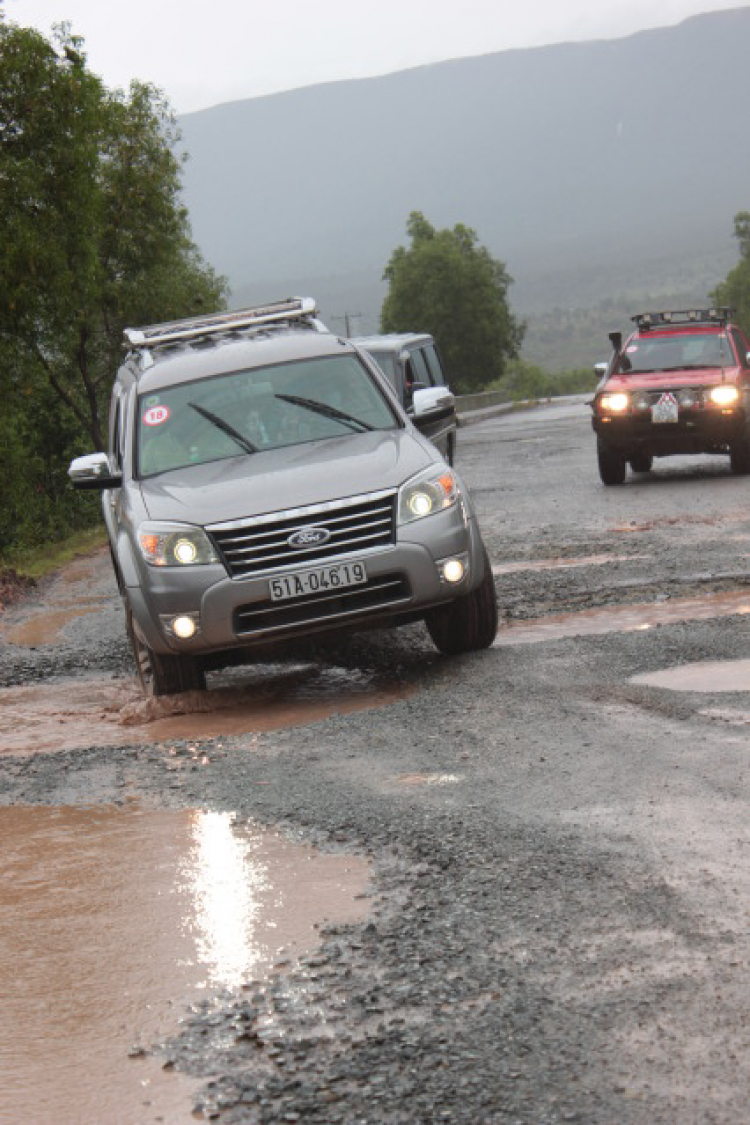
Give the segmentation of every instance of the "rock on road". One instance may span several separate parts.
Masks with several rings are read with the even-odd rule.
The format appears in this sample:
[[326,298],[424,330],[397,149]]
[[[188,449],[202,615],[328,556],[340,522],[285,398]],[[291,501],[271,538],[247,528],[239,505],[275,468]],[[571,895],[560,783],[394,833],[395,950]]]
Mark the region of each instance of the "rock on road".
[[[724,458],[673,458],[616,489],[600,485],[587,407],[577,402],[506,414],[460,430],[456,465],[474,496],[496,578],[503,623],[490,651],[451,660],[436,655],[422,626],[322,645],[313,656],[319,667],[405,689],[392,703],[266,732],[225,736],[209,770],[176,774],[166,769],[187,752],[186,743],[99,744],[45,754],[2,755],[2,804],[123,803],[226,810],[318,845],[369,856],[374,871],[370,915],[364,923],[327,926],[316,953],[184,1016],[181,1033],[152,1047],[170,1066],[206,1080],[197,1101],[204,1117],[231,1123],[546,1125],[571,1121],[600,1125],[734,1125],[749,1120],[750,1089],[748,796],[750,608],[748,478],[733,477]],[[90,585],[91,609],[67,622],[56,645],[11,644],[8,633],[39,612],[53,585],[5,611],[0,646],[0,685],[43,688],[92,674],[131,676],[121,614],[103,555]],[[703,663],[685,690],[656,685],[647,676]]]

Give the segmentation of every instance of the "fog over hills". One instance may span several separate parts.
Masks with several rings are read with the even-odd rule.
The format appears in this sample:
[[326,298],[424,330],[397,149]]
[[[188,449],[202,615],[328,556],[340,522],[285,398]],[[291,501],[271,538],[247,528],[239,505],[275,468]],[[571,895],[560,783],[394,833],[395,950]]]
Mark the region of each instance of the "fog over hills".
[[383,292],[382,271],[396,245],[406,242],[405,225],[410,210],[421,210],[438,228],[466,222],[512,275],[511,306],[530,320],[553,307],[587,308],[602,301],[674,293],[703,297],[738,259],[732,234],[734,213],[750,207],[750,144],[746,115],[750,100],[750,7],[696,16],[675,27],[640,33],[623,39],[510,51],[430,65],[377,78],[333,83],[222,105],[181,117],[183,144],[190,155],[183,181],[195,239],[209,262],[230,278],[234,304],[304,291],[318,297],[324,314],[339,330],[349,312],[353,331],[376,329]]

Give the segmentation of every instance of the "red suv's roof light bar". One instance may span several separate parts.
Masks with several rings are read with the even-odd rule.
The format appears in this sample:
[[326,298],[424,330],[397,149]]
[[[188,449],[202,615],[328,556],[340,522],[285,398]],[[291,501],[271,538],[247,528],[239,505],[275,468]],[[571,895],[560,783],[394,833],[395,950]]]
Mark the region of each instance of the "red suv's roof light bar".
[[730,318],[733,311],[730,307],[712,307],[704,309],[671,310],[641,313],[635,315],[631,318],[641,331],[665,325],[680,324],[725,324]]

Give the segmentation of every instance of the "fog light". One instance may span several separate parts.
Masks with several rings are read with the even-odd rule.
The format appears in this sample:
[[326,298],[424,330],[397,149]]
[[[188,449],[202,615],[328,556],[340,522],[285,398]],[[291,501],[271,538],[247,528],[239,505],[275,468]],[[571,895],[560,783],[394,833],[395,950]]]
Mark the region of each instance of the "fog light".
[[461,581],[465,574],[465,565],[459,558],[452,558],[443,563],[442,568],[442,576],[444,580],[450,583],[457,583]]
[[183,615],[173,619],[171,623],[171,628],[176,637],[182,640],[187,640],[193,637],[197,630],[197,624],[193,617]]

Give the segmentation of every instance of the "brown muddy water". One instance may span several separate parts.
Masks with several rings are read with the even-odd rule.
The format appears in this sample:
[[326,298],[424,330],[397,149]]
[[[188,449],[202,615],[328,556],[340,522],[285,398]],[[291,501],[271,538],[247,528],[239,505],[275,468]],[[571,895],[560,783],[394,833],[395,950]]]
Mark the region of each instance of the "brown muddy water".
[[388,705],[409,697],[414,689],[405,684],[387,684],[366,674],[341,668],[306,665],[257,665],[249,669],[233,669],[214,678],[209,691],[146,700],[136,679],[114,680],[103,676],[0,689],[0,725],[4,731],[0,755],[45,752],[96,745],[119,745],[223,736],[272,730],[316,722],[337,713],[344,714]]
[[671,599],[667,601],[619,606],[606,606],[583,611],[501,623],[494,646],[536,643],[577,636],[601,635],[615,632],[646,631],[657,626],[690,620],[702,620],[741,614],[750,614],[750,591],[735,591],[728,593],[705,594],[695,598]]
[[343,854],[324,854],[236,822],[232,815],[198,810],[154,811],[133,805],[125,808],[12,807],[0,809],[0,843],[6,872],[0,900],[0,987],[4,1013],[0,1026],[0,1122],[8,1125],[181,1125],[190,1120],[198,1083],[173,1071],[146,1053],[149,1046],[177,1032],[192,1003],[267,975],[274,965],[319,945],[318,927],[326,921],[359,921],[367,916],[368,862]]

